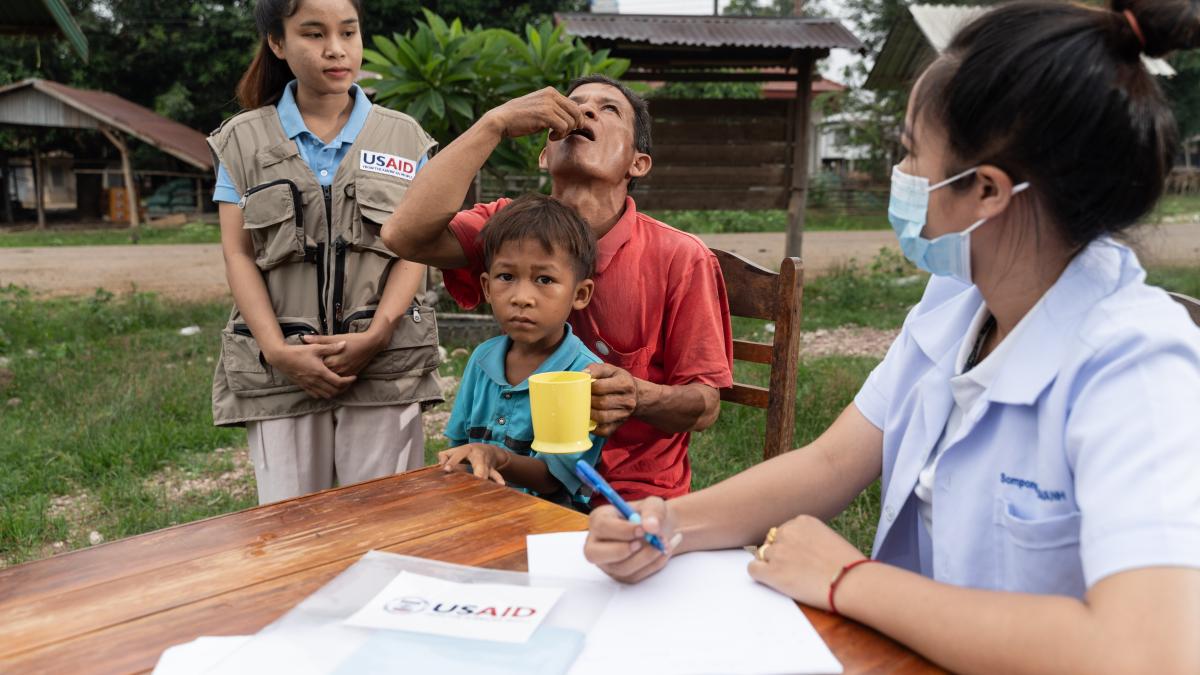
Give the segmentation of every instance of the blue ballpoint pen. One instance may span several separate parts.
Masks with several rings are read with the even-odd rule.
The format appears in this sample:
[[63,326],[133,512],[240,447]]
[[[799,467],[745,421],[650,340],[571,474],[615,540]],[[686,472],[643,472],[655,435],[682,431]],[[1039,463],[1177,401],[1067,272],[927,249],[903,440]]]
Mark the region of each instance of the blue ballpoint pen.
[[[583,459],[576,462],[576,472],[583,482],[600,494],[614,506],[627,520],[635,525],[641,524],[641,517],[639,513],[632,509],[594,468]],[[667,552],[663,544],[657,535],[646,533],[645,540],[665,555]]]

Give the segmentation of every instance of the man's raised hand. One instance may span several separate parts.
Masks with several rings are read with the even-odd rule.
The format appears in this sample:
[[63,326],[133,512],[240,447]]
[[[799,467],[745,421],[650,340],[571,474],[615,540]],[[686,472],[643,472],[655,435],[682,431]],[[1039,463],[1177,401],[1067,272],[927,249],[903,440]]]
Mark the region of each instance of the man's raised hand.
[[485,113],[483,119],[491,122],[502,136],[512,138],[530,135],[550,129],[550,140],[557,141],[563,139],[573,130],[582,126],[583,115],[578,105],[550,86],[540,90],[509,101]]

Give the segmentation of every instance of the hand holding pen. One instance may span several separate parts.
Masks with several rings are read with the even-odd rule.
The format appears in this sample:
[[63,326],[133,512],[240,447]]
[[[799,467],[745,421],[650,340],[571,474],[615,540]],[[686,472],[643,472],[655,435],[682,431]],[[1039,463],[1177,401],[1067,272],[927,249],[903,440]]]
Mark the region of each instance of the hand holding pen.
[[[666,565],[671,555],[676,553],[683,535],[673,531],[673,521],[667,503],[660,498],[652,497],[629,504],[613,493],[617,500],[609,499],[603,488],[593,486],[599,496],[604,496],[613,506],[600,506],[592,512],[589,524],[589,534],[585,549],[587,559],[615,579],[627,583],[633,583],[650,576]],[[588,485],[594,485],[585,477],[587,470],[577,469],[577,473]],[[618,504],[625,506],[623,511]]]

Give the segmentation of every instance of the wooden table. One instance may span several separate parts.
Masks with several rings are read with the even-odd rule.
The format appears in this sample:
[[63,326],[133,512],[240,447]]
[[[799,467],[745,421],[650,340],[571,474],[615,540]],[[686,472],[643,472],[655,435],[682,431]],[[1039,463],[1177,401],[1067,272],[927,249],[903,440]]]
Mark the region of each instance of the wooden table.
[[[425,469],[180,526],[0,570],[0,672],[138,672],[152,669],[165,648],[205,635],[232,635],[256,633],[372,549],[497,569],[526,570],[525,534],[585,529],[587,520],[577,513],[464,474],[447,475],[436,469]],[[849,672],[935,672],[926,660],[872,630],[808,607],[803,610]]]

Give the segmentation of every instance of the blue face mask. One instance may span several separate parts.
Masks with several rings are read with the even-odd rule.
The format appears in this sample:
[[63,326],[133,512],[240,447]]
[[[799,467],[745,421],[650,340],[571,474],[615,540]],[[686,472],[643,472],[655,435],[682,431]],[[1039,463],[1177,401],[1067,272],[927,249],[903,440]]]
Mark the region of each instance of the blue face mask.
[[[977,168],[971,169],[931,186],[926,178],[906,174],[896,166],[893,170],[888,216],[905,256],[917,267],[938,276],[950,276],[968,284],[972,283],[970,256],[970,234],[984,224],[986,219],[981,220],[960,232],[949,233],[931,240],[921,237],[927,218],[929,195],[932,191],[951,184],[976,172]],[[1030,186],[1026,181],[1014,187],[1013,194],[1020,193]]]

